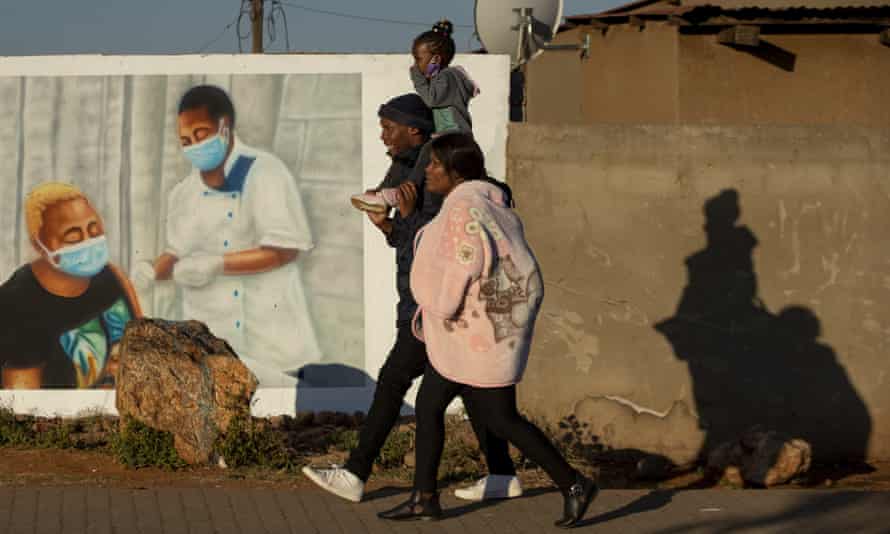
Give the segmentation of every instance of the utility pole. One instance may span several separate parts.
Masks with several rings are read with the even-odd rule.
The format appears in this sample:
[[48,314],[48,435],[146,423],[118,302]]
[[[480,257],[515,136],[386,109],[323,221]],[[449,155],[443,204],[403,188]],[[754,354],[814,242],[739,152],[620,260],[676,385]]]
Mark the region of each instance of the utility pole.
[[251,30],[252,40],[252,53],[263,53],[263,28],[264,10],[263,6],[264,0],[252,0],[251,15],[252,26]]

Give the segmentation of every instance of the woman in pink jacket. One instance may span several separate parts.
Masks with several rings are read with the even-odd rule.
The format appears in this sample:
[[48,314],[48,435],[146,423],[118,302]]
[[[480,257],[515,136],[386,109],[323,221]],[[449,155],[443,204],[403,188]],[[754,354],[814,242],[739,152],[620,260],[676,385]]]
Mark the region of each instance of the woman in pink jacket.
[[498,437],[510,441],[533,461],[544,468],[564,495],[564,515],[555,525],[569,529],[580,521],[597,492],[597,486],[567,463],[545,435],[516,411],[516,384],[520,381],[527,362],[535,320],[543,297],[543,284],[536,260],[525,239],[521,221],[510,207],[509,188],[487,177],[483,154],[471,136],[453,133],[433,140],[431,161],[426,170],[428,190],[446,196],[440,214],[417,234],[415,258],[411,273],[411,288],[419,307],[415,322],[415,334],[426,341],[430,364],[425,372],[416,405],[417,428],[415,488],[409,501],[378,515],[387,520],[438,519],[441,515],[437,489],[437,473],[444,442],[444,414],[451,401],[459,395]]

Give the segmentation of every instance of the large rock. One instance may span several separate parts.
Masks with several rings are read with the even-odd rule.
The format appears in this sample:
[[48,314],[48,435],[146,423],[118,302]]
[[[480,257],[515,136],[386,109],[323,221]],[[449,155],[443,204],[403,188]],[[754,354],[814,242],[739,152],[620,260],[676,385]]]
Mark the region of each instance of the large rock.
[[806,441],[789,437],[775,431],[766,431],[759,428],[753,428],[747,432],[738,440],[725,443],[715,448],[709,455],[707,468],[711,473],[725,475],[729,472],[735,473],[737,469],[745,483],[756,486],[769,487],[784,484],[806,473],[810,469],[812,454],[811,447]]
[[232,418],[249,410],[250,401],[257,387],[257,379],[239,359],[226,342],[214,336],[204,324],[195,321],[175,322],[152,319],[139,319],[128,324],[121,345],[116,404],[120,417],[130,416],[152,428],[173,433],[176,450],[185,462],[192,464],[207,463],[210,459],[214,443],[219,434],[226,431]]

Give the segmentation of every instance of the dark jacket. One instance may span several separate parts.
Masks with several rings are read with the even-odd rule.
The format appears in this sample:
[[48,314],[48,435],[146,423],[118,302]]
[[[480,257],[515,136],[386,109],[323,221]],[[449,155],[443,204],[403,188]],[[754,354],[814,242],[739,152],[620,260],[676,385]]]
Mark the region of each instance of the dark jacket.
[[427,79],[416,66],[412,66],[410,70],[411,76],[416,92],[433,111],[434,121],[437,133],[446,133],[459,132],[468,133],[472,132],[472,122],[469,110],[469,102],[478,92],[477,86],[462,67],[446,67],[431,79]]
[[[414,257],[413,243],[418,231],[438,214],[443,200],[441,196],[428,192],[425,187],[425,179],[413,179],[418,187],[418,203],[415,211],[404,219],[396,209],[392,220],[392,231],[387,237],[387,243],[396,250],[398,303],[397,308],[397,327],[409,327],[417,306],[410,289],[410,272]],[[390,168],[380,187],[383,188],[396,187],[410,178],[416,167],[425,168],[427,162],[420,161],[423,144],[394,157]]]

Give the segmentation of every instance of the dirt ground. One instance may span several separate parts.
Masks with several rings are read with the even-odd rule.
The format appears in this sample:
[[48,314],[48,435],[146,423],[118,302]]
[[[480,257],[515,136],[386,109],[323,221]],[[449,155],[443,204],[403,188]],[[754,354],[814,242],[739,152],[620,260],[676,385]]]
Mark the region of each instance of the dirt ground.
[[[245,469],[225,469],[216,467],[194,468],[171,471],[152,468],[128,469],[119,464],[111,455],[98,451],[39,449],[24,450],[5,448],[0,450],[0,486],[51,486],[82,485],[134,489],[168,487],[248,488],[293,489],[307,487],[312,484],[301,474]],[[843,466],[815,466],[807,482],[783,487],[822,487],[838,489],[890,491],[890,462],[871,463],[871,473],[849,474],[852,470]],[[700,472],[691,472],[658,482],[636,481],[625,466],[603,465],[599,467],[601,484],[604,488],[675,489],[714,486],[702,480]],[[410,485],[410,469],[374,474],[367,489]],[[550,486],[549,480],[541,470],[527,470],[519,473],[525,487]],[[311,458],[314,465],[325,465],[344,461],[344,453],[335,453]]]

